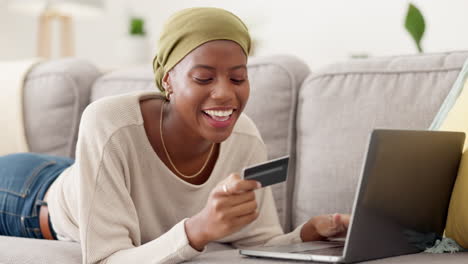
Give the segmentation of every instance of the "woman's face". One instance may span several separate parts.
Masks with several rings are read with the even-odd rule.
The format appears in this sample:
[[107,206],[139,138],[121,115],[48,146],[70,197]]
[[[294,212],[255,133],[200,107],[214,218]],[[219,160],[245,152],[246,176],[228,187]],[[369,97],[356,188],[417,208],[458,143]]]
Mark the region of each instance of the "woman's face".
[[171,97],[171,107],[177,116],[192,133],[196,133],[203,138],[212,142],[222,142],[230,135],[235,124],[247,102],[250,88],[246,66],[247,58],[242,49],[236,42],[225,40],[217,40],[205,43],[191,52],[166,75],[163,81],[166,81],[173,93]]

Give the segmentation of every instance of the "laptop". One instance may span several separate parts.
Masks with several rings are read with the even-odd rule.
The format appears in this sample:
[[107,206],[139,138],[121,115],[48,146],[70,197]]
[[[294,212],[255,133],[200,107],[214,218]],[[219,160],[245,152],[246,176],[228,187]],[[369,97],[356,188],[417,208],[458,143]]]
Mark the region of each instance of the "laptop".
[[284,246],[275,246],[240,249],[239,253],[246,256],[319,262],[349,263],[420,252],[433,245],[436,239],[441,237],[444,230],[450,198],[457,174],[466,134],[458,132],[399,130],[376,129],[371,133],[366,156],[363,165],[353,206],[349,229],[346,238],[341,240],[308,242]]

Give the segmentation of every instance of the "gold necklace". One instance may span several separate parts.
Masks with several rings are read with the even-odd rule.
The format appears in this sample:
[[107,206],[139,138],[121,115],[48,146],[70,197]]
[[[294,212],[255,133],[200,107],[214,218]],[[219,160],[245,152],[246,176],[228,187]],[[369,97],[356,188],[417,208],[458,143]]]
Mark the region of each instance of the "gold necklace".
[[171,165],[176,172],[181,176],[185,178],[194,178],[203,172],[209,161],[213,151],[214,147],[214,142],[212,145],[207,159],[200,170],[196,173],[193,175],[186,175],[180,172],[176,167],[172,161],[167,150],[164,142],[162,130],[163,116],[164,106],[164,102],[162,102],[160,118],[160,135],[163,148],[168,159]]

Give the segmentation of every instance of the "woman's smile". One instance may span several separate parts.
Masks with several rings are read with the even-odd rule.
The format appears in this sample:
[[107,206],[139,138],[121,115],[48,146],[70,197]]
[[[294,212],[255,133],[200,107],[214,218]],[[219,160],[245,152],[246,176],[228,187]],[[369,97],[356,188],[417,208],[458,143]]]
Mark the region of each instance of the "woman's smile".
[[223,128],[231,126],[235,120],[234,115],[236,109],[229,107],[219,107],[217,108],[213,108],[202,110],[203,115],[209,124],[210,125],[216,128]]

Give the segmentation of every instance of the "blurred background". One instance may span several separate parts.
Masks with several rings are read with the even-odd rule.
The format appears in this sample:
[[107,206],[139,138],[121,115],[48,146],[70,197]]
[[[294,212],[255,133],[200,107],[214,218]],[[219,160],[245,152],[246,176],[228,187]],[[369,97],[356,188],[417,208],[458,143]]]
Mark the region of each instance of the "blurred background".
[[[198,6],[210,6],[224,8],[235,13],[246,22],[254,39],[253,57],[282,53],[295,55],[307,62],[312,70],[330,63],[354,58],[418,53],[414,40],[405,28],[405,18],[410,2],[419,8],[425,19],[425,32],[420,44],[425,52],[435,52],[459,50],[466,50],[468,46],[468,34],[463,34],[468,27],[466,16],[468,1],[464,0],[379,0],[290,0],[286,1],[272,0],[173,0],[169,1],[153,0],[101,0],[96,14],[88,15],[72,14],[74,52],[73,56],[86,59],[104,68],[120,67],[135,62],[128,58],[143,57],[136,62],[150,63],[156,49],[158,35],[165,20],[174,12],[184,8]],[[11,7],[13,2],[26,0],[0,0],[0,60],[15,60],[37,56],[39,13],[20,11]],[[139,17],[144,23],[142,36],[146,44],[136,46],[128,43],[130,17]],[[60,34],[52,34],[52,57],[61,56],[57,50]],[[52,22],[51,33],[60,32],[59,22]]]

